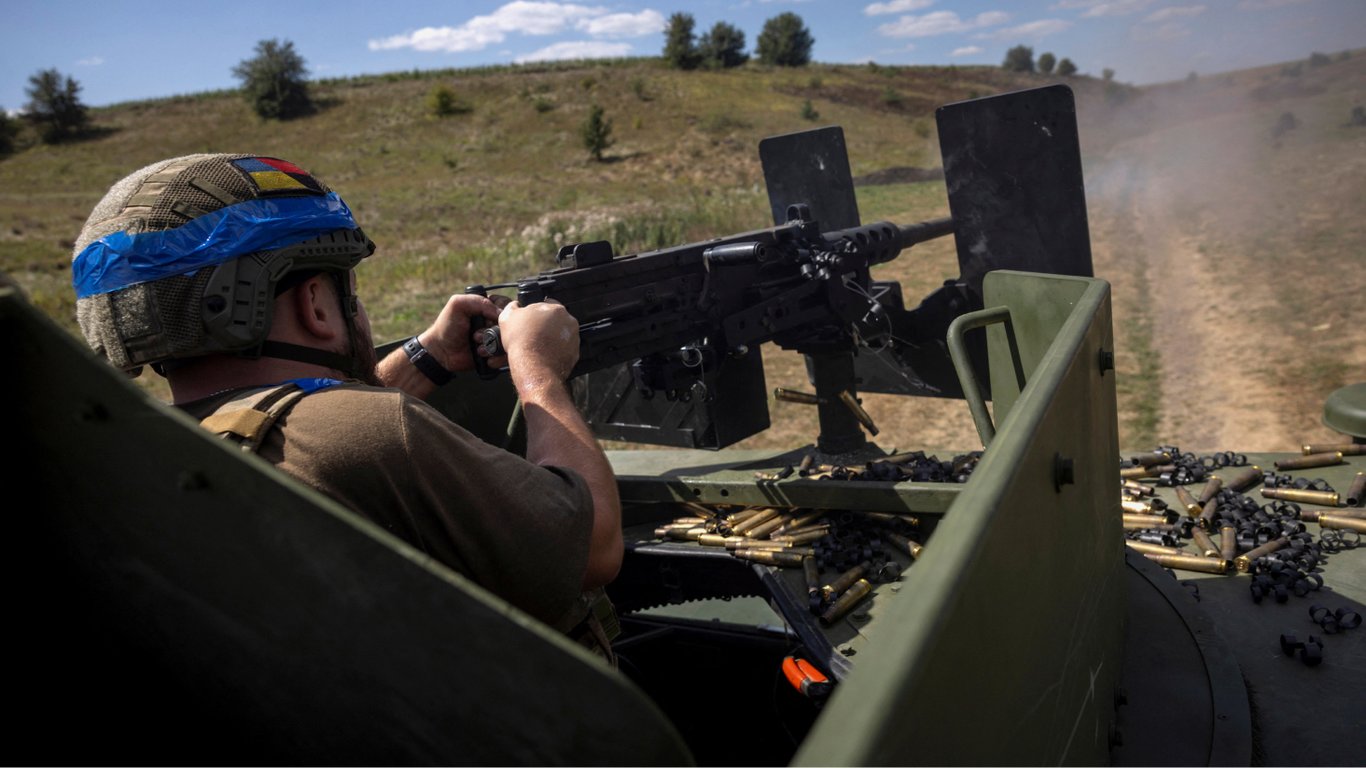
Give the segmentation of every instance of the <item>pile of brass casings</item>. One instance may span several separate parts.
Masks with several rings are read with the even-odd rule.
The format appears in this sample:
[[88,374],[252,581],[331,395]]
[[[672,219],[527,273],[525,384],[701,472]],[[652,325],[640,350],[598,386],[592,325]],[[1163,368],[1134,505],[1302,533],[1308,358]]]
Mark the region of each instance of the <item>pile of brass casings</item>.
[[[812,510],[771,507],[727,508],[684,502],[684,515],[654,529],[656,538],[727,550],[733,557],[780,568],[803,568],[810,608],[826,625],[836,622],[873,593],[872,582],[897,580],[901,571],[900,565],[885,557],[889,551],[916,560],[923,552],[923,545],[900,531],[919,531],[920,520],[912,515],[885,512]],[[882,552],[844,571],[828,583],[822,583],[816,547],[829,545],[833,528],[857,526],[859,540],[874,531]]]

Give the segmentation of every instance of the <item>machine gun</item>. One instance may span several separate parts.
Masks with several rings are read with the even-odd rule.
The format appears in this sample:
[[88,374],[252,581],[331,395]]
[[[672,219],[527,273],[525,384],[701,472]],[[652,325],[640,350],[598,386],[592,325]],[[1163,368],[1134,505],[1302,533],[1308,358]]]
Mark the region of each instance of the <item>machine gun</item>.
[[[903,226],[887,222],[860,225],[842,129],[831,127],[764,139],[759,148],[776,226],[640,254],[615,256],[610,243],[600,241],[564,246],[557,256],[557,268],[501,286],[470,286],[470,293],[515,285],[520,304],[556,299],[581,323],[576,398],[594,432],[603,438],[688,447],[722,448],[770,426],[760,347],[765,341],[805,354],[820,413],[820,450],[845,454],[866,444],[859,423],[840,398],[860,390],[936,396],[962,396],[944,341],[944,331],[955,316],[981,307],[981,277],[991,269],[1005,268],[1090,276],[1091,265],[1072,92],[1061,85],[944,106],[937,113],[952,217]],[[891,261],[915,244],[951,233],[956,235],[961,272],[913,310],[905,310],[897,283],[872,281],[871,267]],[[973,354],[979,381],[986,380],[984,354]],[[498,353],[497,329],[490,329],[485,350]]]

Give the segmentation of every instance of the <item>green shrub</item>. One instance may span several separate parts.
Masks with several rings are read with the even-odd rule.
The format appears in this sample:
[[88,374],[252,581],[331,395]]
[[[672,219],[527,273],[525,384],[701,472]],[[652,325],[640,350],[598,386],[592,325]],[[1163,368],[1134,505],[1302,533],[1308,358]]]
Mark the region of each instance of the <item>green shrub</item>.
[[429,113],[437,117],[444,117],[471,112],[471,107],[460,100],[452,88],[444,84],[439,84],[429,91],[426,98],[426,106]]
[[581,126],[580,133],[584,146],[589,152],[593,159],[600,162],[604,151],[614,143],[611,138],[612,126],[612,121],[604,117],[604,110],[599,104],[592,104],[589,114]]
[[1018,45],[1008,49],[1002,64],[1002,68],[1008,71],[1031,73],[1035,71],[1032,46]]
[[819,118],[819,113],[814,107],[810,99],[808,99],[803,102],[800,113],[802,118],[811,121],[813,121]]
[[555,108],[555,104],[550,100],[540,96],[537,96],[532,102],[534,110],[539,113],[544,113],[552,110]]
[[40,71],[31,76],[26,92],[30,99],[25,108],[25,118],[38,129],[41,139],[46,143],[54,143],[78,136],[85,130],[88,122],[87,108],[79,99],[80,84],[69,76],[63,76],[55,68]]
[[785,12],[767,20],[757,41],[756,54],[762,63],[780,66],[804,66],[810,62],[814,39],[799,15],[789,12]]
[[242,83],[243,92],[258,115],[268,119],[286,119],[310,113],[313,108],[306,81],[307,71],[304,60],[294,49],[292,42],[273,39],[258,42],[255,49],[256,55],[240,62],[231,71]]

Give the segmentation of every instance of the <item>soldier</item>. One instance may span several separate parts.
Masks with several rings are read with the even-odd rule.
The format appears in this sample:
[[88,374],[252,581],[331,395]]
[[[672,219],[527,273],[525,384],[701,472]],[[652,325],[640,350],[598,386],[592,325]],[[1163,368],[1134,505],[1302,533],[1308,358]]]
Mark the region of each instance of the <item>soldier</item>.
[[[549,302],[523,307],[469,295],[453,295],[430,327],[378,362],[352,269],[375,250],[339,196],[302,168],[272,157],[200,154],[157,162],[117,182],[90,215],[73,250],[78,323],[93,350],[135,376],[147,365],[168,379],[175,404],[213,431],[258,454],[307,485],[340,502],[541,620],[602,647],[606,639],[588,598],[614,577],[622,560],[619,500],[611,468],[571,400],[564,381],[578,359],[577,323],[561,305]],[[488,446],[420,400],[452,377],[473,368],[470,332],[474,316],[499,323],[507,364],[524,409],[528,438],[527,459]]]

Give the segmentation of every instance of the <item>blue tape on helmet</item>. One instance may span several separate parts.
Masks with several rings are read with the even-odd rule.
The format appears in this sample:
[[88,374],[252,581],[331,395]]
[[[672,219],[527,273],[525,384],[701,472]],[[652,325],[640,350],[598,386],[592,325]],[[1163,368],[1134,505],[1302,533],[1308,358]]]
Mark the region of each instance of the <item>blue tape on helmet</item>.
[[175,275],[187,274],[204,267],[217,265],[248,254],[276,249],[304,241],[335,230],[358,228],[349,209],[335,192],[323,196],[289,197],[251,200],[229,206],[193,219],[174,229],[134,234],[116,232],[91,243],[72,262],[72,281],[78,298],[84,298]]
[[342,384],[339,380],[328,378],[298,378],[288,380],[296,385],[307,394],[311,394],[318,391]]

